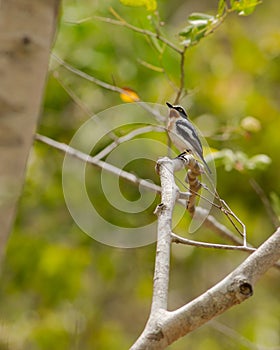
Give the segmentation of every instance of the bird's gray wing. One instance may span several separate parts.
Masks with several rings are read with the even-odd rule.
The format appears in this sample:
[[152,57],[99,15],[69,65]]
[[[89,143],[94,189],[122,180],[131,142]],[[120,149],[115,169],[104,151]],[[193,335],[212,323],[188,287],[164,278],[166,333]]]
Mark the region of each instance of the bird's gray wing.
[[195,128],[188,120],[180,121],[180,120],[176,122],[176,128],[178,133],[192,145],[195,152],[203,159],[203,150],[202,145]]

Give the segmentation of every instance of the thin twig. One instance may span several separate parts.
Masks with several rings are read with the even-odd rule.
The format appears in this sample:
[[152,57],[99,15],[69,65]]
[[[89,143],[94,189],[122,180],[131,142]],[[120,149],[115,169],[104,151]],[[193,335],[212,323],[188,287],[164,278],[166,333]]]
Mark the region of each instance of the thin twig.
[[86,115],[90,117],[94,115],[93,114],[85,104],[85,103],[81,101],[81,100],[71,88],[65,84],[59,76],[58,70],[53,73],[53,76],[65,91],[71,98],[74,102]]
[[[178,157],[172,160],[180,161],[184,166],[188,166],[189,170],[187,174],[189,186],[190,193],[187,202],[187,209],[193,217],[195,208],[195,197],[200,195],[198,192],[201,186],[201,184],[198,178],[201,174],[203,170],[201,168],[199,164],[192,155],[187,155],[185,152],[184,155]],[[234,214],[225,201],[219,198],[222,206],[215,205],[227,216],[234,227],[238,229],[235,224],[231,218],[231,216],[242,225],[243,229],[243,244],[241,247],[246,248],[250,250],[255,248],[248,247],[246,239],[246,227],[238,217]],[[170,175],[174,178],[177,178],[173,171]],[[168,167],[166,170],[171,172]],[[211,204],[213,202],[209,201]],[[220,247],[224,245],[219,245]],[[238,249],[240,250],[240,246]],[[161,165],[164,166],[164,164]]]
[[159,122],[163,122],[166,118],[161,115],[156,109],[152,108],[146,103],[141,100],[138,96],[134,96],[129,92],[125,89],[105,82],[94,77],[74,67],[68,63],[61,59],[61,58],[54,54],[52,54],[53,58],[59,63],[66,69],[75,74],[107,90],[108,90],[129,96],[133,101],[139,104],[139,106],[147,111],[153,115]]
[[[227,240],[228,241],[241,246],[243,245],[243,241],[240,237],[236,235],[224,225],[222,223],[218,222],[216,218],[209,214],[204,222],[204,226],[208,228],[210,230],[214,232],[222,238]],[[200,207],[196,207],[196,216],[198,219],[202,218],[206,218],[205,217],[208,213],[205,208]]]
[[277,215],[272,207],[270,202],[266,195],[266,194],[262,188],[255,179],[251,178],[249,182],[256,193],[260,198],[263,203],[264,206],[270,219],[273,224],[274,228],[277,228],[279,225],[280,227],[280,221]]
[[180,98],[184,90],[185,82],[185,53],[187,49],[187,47],[185,46],[181,53],[180,70],[180,86],[175,99],[174,104],[178,104],[180,100]]
[[230,338],[232,339],[246,349],[250,350],[280,350],[280,346],[273,347],[269,346],[265,346],[257,344],[255,344],[247,339],[247,338],[233,329],[227,326],[226,325],[214,320],[208,323],[210,327],[219,332],[228,340]]
[[180,236],[174,233],[172,233],[172,242],[187,245],[198,247],[207,248],[217,249],[232,250],[236,250],[248,252],[253,252],[257,249],[255,248],[245,246],[241,246],[220,244],[203,242],[188,239]]
[[92,17],[96,20],[97,20],[112,24],[125,27],[135,32],[139,33],[143,35],[146,35],[150,37],[155,38],[162,42],[172,49],[180,54],[181,54],[182,50],[175,45],[170,41],[158,33],[153,32],[148,30],[137,27],[127,22],[123,19],[118,15],[119,19],[120,17],[121,19],[116,20],[111,18],[99,16],[96,16]]
[[[208,191],[219,201],[220,205],[215,205],[221,212],[225,214],[228,219],[236,230],[243,238],[243,245],[246,246],[247,244],[246,226],[245,225],[234,213],[229,206],[220,196],[211,179],[207,173],[205,173],[210,182],[214,192],[211,191],[206,185],[202,184],[203,187]],[[241,232],[240,230],[232,219],[231,217],[232,217],[241,225],[243,230]]]
[[[63,81],[60,78],[58,72],[54,72],[53,76],[72,99],[80,109],[84,112],[90,117],[94,116],[97,119],[99,119],[98,115],[96,115],[90,111],[88,107],[85,104],[74,92],[69,86],[65,85]],[[112,131],[111,130],[108,134],[111,139],[115,141],[118,139],[117,135]]]
[[[244,246],[247,246],[247,241],[246,226],[237,216],[230,208],[224,200],[221,200],[221,203],[225,206],[227,210],[222,210],[226,215],[232,224],[236,229],[242,236],[243,238],[243,242]],[[240,231],[231,218],[231,215],[242,227],[242,232],[240,232]]]
[[138,63],[147,68],[151,70],[159,73],[163,73],[164,72],[164,68],[153,65],[150,63],[138,58],[137,61]]
[[86,17],[78,20],[65,20],[65,23],[73,25],[78,25],[86,22],[91,21],[94,19],[94,16],[88,16],[90,17]]
[[[136,185],[140,185],[145,189],[153,191],[157,193],[161,193],[161,187],[150,182],[140,178],[135,175],[125,171],[108,163],[98,159],[71,147],[69,145],[59,142],[48,137],[40,134],[36,134],[35,137],[36,140],[52,147],[78,159],[85,162],[116,175]],[[242,245],[242,241],[237,237],[226,227],[215,219],[212,215],[208,215],[203,224],[221,237],[233,242],[233,243]],[[189,193],[182,193],[178,192],[178,197],[177,202],[184,206],[185,206],[185,200],[188,199]],[[209,212],[205,213],[205,209],[198,207],[196,209],[196,215],[202,216],[204,218]],[[247,245],[246,249],[254,248]],[[277,268],[280,268],[280,265],[278,264]]]
[[52,53],[52,57],[65,68],[75,74],[103,88],[120,94],[124,94],[129,95],[133,100],[133,96],[130,96],[128,92],[125,90],[117,86],[112,85],[98,79],[78,69],[69,64],[59,57],[56,54]]
[[106,156],[112,151],[120,144],[130,140],[137,136],[150,132],[154,131],[159,132],[163,132],[163,128],[149,125],[150,126],[146,126],[139,128],[138,128],[125,135],[121,137],[120,137],[103,149],[97,154],[93,157],[95,160],[104,158]]
[[161,194],[161,187],[154,184],[146,180],[140,178],[135,175],[121,169],[113,165],[103,161],[95,158],[72,147],[66,144],[58,142],[52,139],[42,135],[36,133],[35,139],[52,147],[57,149],[82,161],[93,165],[101,169],[105,170],[122,178],[134,184],[140,185],[144,188],[154,191]]
[[[214,190],[214,193],[205,185],[198,180],[198,176],[204,171],[199,167],[199,164],[192,156],[191,159],[186,151],[177,157],[189,167],[190,165],[193,167],[193,171],[187,173],[187,178],[190,186],[186,186],[181,180],[177,178],[174,173],[173,175],[182,185],[185,188],[191,193],[187,204],[187,208],[192,217],[195,212],[195,201],[196,195],[213,206],[217,208],[223,213],[224,213],[233,226],[237,231],[243,238],[243,245],[247,247],[246,227],[244,223],[237,217],[224,200],[221,199],[210,177],[206,174]],[[199,193],[198,192],[201,186],[212,194],[216,198],[219,200],[220,204],[217,204],[211,201],[207,198]],[[232,219],[231,216],[242,226],[243,230],[242,233]]]

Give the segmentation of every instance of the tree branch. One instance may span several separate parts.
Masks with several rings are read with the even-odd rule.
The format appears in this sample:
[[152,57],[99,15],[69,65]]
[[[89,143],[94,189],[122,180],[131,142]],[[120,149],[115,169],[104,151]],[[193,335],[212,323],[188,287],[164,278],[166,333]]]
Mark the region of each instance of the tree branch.
[[142,187],[153,191],[159,193],[161,192],[161,187],[151,183],[117,167],[113,165],[91,156],[71,147],[66,144],[58,142],[52,139],[42,135],[36,133],[35,138],[36,140],[49,145],[50,146],[81,160],[81,161],[86,162],[101,169],[105,170],[122,178],[134,184],[141,185]]
[[236,245],[229,245],[212,243],[204,242],[197,241],[188,239],[180,236],[174,233],[172,233],[172,242],[187,245],[193,246],[206,248],[232,250],[236,250],[248,252],[250,253],[255,251],[257,249],[256,248],[244,246]]
[[167,308],[168,287],[169,277],[170,249],[171,241],[172,215],[176,200],[178,197],[179,191],[177,185],[175,184],[174,177],[170,177],[170,172],[173,173],[176,164],[166,157],[159,160],[157,164],[158,169],[161,181],[162,193],[162,199],[161,204],[158,205],[155,212],[158,216],[158,226],[157,245],[155,266],[154,281],[153,296],[151,314],[152,316],[157,313],[161,309],[166,310]]
[[[153,32],[148,30],[137,27],[129,23],[122,18],[118,17],[121,19],[117,20],[111,18],[98,16],[94,16],[94,19],[102,21],[108,23],[116,25],[125,27],[133,31],[150,37],[155,38],[162,42],[175,51],[181,54],[182,50],[180,49],[170,41],[158,33]],[[115,10],[114,13],[116,14]]]
[[158,132],[162,132],[164,130],[163,127],[158,127],[150,125],[142,127],[140,127],[121,137],[117,138],[110,144],[99,152],[99,153],[94,156],[94,159],[101,159],[105,157],[119,145],[124,142],[128,141],[139,135],[154,131]]
[[184,47],[180,54],[181,55],[180,68],[180,86],[178,90],[177,95],[175,99],[174,104],[178,104],[180,100],[180,98],[184,90],[185,82],[185,55],[187,48],[185,45]]
[[[135,185],[139,186],[157,193],[161,193],[161,187],[151,183],[132,174],[99,159],[99,154],[96,156],[90,156],[63,143],[58,142],[48,137],[36,133],[35,139],[52,147],[90,164],[104,170],[116,175],[130,182]],[[232,232],[225,226],[219,222],[211,215],[207,216],[207,212],[202,207],[196,207],[196,216],[199,220],[199,217],[206,218],[203,225],[219,235],[221,237],[236,244],[240,245],[240,248],[235,249],[250,251],[255,248],[251,246],[247,246],[247,250],[242,244],[242,240]],[[192,156],[184,156],[184,161],[180,158],[176,158],[171,161],[176,162],[176,169],[182,168],[187,161],[190,166],[197,166],[197,163]],[[185,207],[185,200],[189,198],[189,194],[178,192],[177,202]],[[275,264],[276,268],[280,268],[280,264]],[[167,168],[170,174],[172,174],[171,169]],[[221,249],[218,246],[214,248]]]
[[[243,245],[243,240],[239,237],[236,235],[224,225],[216,220],[214,216],[210,215],[209,214],[204,222],[204,226],[211,230],[217,234],[222,238],[227,240],[235,244],[242,245]],[[197,219],[204,218],[207,214],[206,210],[204,208],[200,207],[196,207],[196,217]]]
[[261,200],[273,225],[275,229],[280,225],[280,221],[269,200],[266,195],[266,194],[262,188],[254,178],[250,178],[249,182],[254,190]]
[[[271,267],[275,264],[280,257],[280,228],[261,246],[254,252],[237,268],[220,282],[200,296],[189,303],[174,311],[167,311],[168,288],[169,276],[170,246],[172,240],[187,243],[195,243],[192,241],[184,239],[172,233],[172,214],[179,192],[174,180],[174,172],[179,170],[184,166],[184,162],[181,158],[170,159],[166,157],[159,160],[157,164],[157,169],[161,179],[162,191],[162,201],[156,210],[158,217],[158,237],[154,279],[154,291],[150,317],[142,334],[131,348],[131,350],[158,349],[163,349],[178,339],[199,327],[208,321],[229,309],[229,308],[242,302],[253,295],[253,288],[257,280]],[[247,247],[241,246],[234,249],[252,252],[255,249]],[[209,244],[201,242],[194,242],[200,246],[209,247]],[[218,245],[214,248],[221,248],[223,245]]]
[[161,115],[158,111],[152,108],[146,103],[141,100],[138,95],[134,96],[129,92],[125,89],[105,82],[90,75],[74,67],[56,55],[52,54],[53,58],[66,69],[71,72],[84,79],[91,82],[104,89],[121,94],[125,94],[126,95],[135,102],[138,103],[144,109],[153,115],[159,122],[163,122],[166,118]]
[[271,267],[275,264],[280,257],[280,227],[276,232],[251,255],[237,268],[220,282],[200,296],[189,303],[174,311],[168,312],[160,312],[157,319],[153,316],[154,331],[149,321],[142,334],[136,342],[131,348],[131,350],[158,349],[163,349],[181,337],[191,332],[210,320],[224,312],[233,306],[241,303],[253,295],[253,288],[258,279]]
[[[101,155],[91,156],[78,150],[73,148],[66,144],[62,143],[40,134],[36,134],[35,137],[36,140],[52,147],[81,160],[82,162],[86,162],[92,165],[116,175],[128,181],[137,186],[141,185],[145,189],[153,191],[157,193],[161,193],[161,187],[151,183],[132,174],[99,159]],[[219,222],[211,215],[206,216],[208,214],[204,208],[200,207],[196,207],[195,210],[197,219],[206,218],[203,225],[211,230],[223,238],[237,245],[242,245],[242,240],[224,225]],[[196,166],[197,162],[192,163],[194,159],[192,156],[183,156],[185,157],[176,160],[178,167],[180,163],[181,168],[185,165],[186,161],[190,166]],[[179,192],[177,202],[181,205],[185,206],[185,200],[188,200],[190,194]]]

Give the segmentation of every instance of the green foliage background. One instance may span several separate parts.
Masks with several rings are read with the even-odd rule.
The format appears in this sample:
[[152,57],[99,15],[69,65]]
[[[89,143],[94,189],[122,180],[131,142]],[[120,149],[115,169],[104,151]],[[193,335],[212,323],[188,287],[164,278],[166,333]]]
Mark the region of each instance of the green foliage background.
[[[9,242],[3,268],[0,290],[1,327],[0,349],[60,349],[127,349],[141,332],[147,319],[151,300],[155,245],[130,250],[118,249],[103,245],[90,238],[75,225],[65,205],[61,185],[61,170],[64,155],[49,147],[35,142],[29,163],[26,182],[20,203],[15,227]],[[262,202],[249,183],[252,177],[260,184],[279,217],[280,209],[279,195],[280,63],[280,29],[279,24],[280,2],[268,0],[258,6],[248,18],[232,13],[217,30],[187,51],[185,66],[186,88],[189,93],[179,102],[187,107],[192,118],[208,137],[209,145],[218,150],[227,148],[239,153],[239,162],[235,163],[234,155],[217,161],[218,188],[221,195],[247,225],[249,241],[257,246],[273,232],[273,226]],[[173,101],[175,93],[166,76],[178,85],[180,79],[179,56],[167,47],[160,55],[145,37],[130,30],[97,20],[91,16],[111,17],[110,6],[129,22],[142,28],[153,29],[152,21],[157,21],[157,15],[143,7],[127,7],[117,1],[64,0],[54,53],[83,71],[105,81],[134,89],[144,101],[164,104],[166,100]],[[253,298],[170,346],[170,349],[235,349],[280,348],[280,328],[279,271],[271,270],[258,284]],[[104,90],[51,63],[39,132],[67,144],[79,126],[90,117],[79,107],[64,88],[70,89],[93,114],[122,102],[118,94]],[[222,278],[245,258],[245,253],[202,250],[189,247],[173,246],[170,292],[170,309],[177,307],[204,291]],[[163,30],[167,37],[179,47],[181,39],[178,34],[188,25],[187,18],[193,11],[216,15],[218,5],[216,1],[175,1],[158,1],[158,11],[165,24]],[[257,154],[267,154],[272,163],[264,169],[247,170],[247,159]],[[252,132],[242,123],[249,115],[260,121],[260,128]],[[200,230],[194,238],[210,241],[218,241],[214,234],[206,230]],[[147,163],[144,170],[145,176],[158,181],[152,164]],[[92,191],[98,191],[99,170],[92,169]],[[164,67],[165,73],[148,69],[139,59],[157,67]],[[178,226],[178,232],[184,235],[185,222]],[[155,41],[154,45],[162,47],[162,43]]]

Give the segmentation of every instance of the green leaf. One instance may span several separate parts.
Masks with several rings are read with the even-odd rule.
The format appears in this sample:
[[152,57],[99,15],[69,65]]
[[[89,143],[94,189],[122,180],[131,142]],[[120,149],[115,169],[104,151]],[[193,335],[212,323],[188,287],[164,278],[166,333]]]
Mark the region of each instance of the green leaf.
[[239,15],[245,16],[249,15],[254,11],[256,6],[260,4],[262,2],[259,0],[231,0],[231,5],[232,9],[237,11]]
[[210,21],[211,22],[215,20],[215,17],[204,13],[192,13],[188,18],[189,23],[190,23],[195,26],[203,25],[207,25]]
[[195,26],[191,25],[187,27],[186,27],[184,31],[179,34],[185,38],[182,43],[183,45],[187,46],[191,44],[195,44],[196,43],[203,38],[207,29],[207,25],[201,25]]
[[193,13],[188,17],[188,21],[190,24],[186,27],[184,28],[182,32],[180,32],[180,36],[183,36],[184,38],[183,42],[181,44],[188,46],[196,43],[202,39],[204,37],[207,30],[212,24],[217,19],[215,17],[207,14],[201,13]]
[[225,11],[226,5],[225,0],[219,0],[218,7],[218,11],[217,11],[219,16],[223,15],[224,11]]
[[178,33],[181,35],[179,36],[183,36],[187,38],[190,37],[191,34],[194,27],[193,25],[189,25],[183,29],[182,32]]
[[271,158],[264,154],[259,154],[250,158],[246,165],[247,169],[256,169],[265,170],[271,163]]
[[265,170],[271,163],[271,159],[265,154],[258,154],[250,158],[248,156],[246,153],[240,151],[234,152],[229,149],[222,149],[222,150],[212,154],[216,161],[217,160],[216,164],[220,164],[224,165],[226,171],[231,171],[233,168],[239,171],[250,170],[256,170],[254,169]]
[[140,7],[145,6],[148,11],[155,11],[157,7],[157,1],[155,0],[120,0],[121,3],[126,6],[135,7]]

